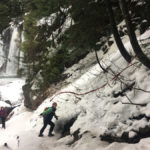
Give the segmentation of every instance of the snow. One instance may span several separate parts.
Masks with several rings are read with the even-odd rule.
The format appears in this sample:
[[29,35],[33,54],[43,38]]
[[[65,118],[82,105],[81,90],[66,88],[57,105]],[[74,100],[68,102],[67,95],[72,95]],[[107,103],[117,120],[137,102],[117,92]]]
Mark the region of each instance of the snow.
[[2,101],[0,101],[0,106],[3,107],[10,107],[10,105]]
[[[146,116],[150,116],[150,93],[135,89],[131,91],[127,91],[126,94],[133,103],[144,104],[148,104],[144,107],[128,104],[122,104],[125,103],[130,103],[126,96],[122,97],[120,96],[116,98],[113,97],[113,92],[121,91],[122,84],[119,82],[121,80],[129,84],[135,82],[135,87],[143,89],[146,91],[150,91],[150,75],[149,77],[150,72],[147,68],[140,64],[136,57],[131,63],[135,65],[128,65],[120,55],[119,51],[112,45],[109,52],[102,58],[102,66],[111,68],[115,74],[119,73],[125,68],[126,68],[118,77],[114,79],[114,75],[109,69],[109,73],[103,73],[98,64],[90,64],[89,57],[94,63],[95,56],[91,53],[77,64],[65,71],[71,76],[65,81],[71,83],[64,87],[54,95],[48,98],[34,111],[29,110],[22,105],[13,110],[14,113],[11,119],[6,122],[6,130],[0,128],[0,149],[5,150],[5,149],[20,150],[61,150],[80,150],[97,150],[101,149],[106,150],[149,150],[150,144],[150,138],[141,139],[139,143],[133,144],[113,142],[114,143],[108,143],[100,140],[99,136],[105,133],[110,133],[119,136],[121,136],[123,132],[129,132],[129,137],[133,137],[137,134],[133,131],[137,131],[146,126],[150,126],[150,122],[144,118],[140,120],[134,120],[128,119],[141,114],[145,114]],[[39,115],[46,106],[51,106],[53,101],[58,102],[58,107],[56,113],[59,117],[57,122],[54,118],[55,125],[55,137],[47,137],[49,126],[44,132],[44,138],[38,137],[39,131],[41,129],[43,121]],[[12,101],[18,98],[22,82],[17,80],[7,82],[6,87],[4,85],[5,80],[2,80],[0,86],[3,96],[9,95]],[[79,129],[79,136],[82,135],[80,139],[75,142],[73,140],[73,136],[70,135],[60,138],[61,129],[59,127],[63,126],[67,121],[76,117],[77,117],[70,130],[71,134],[72,134]],[[139,39],[145,38],[150,36],[150,31],[146,31]],[[131,50],[131,44],[126,43],[128,50]],[[8,144],[9,148],[3,147],[4,143]],[[82,72],[80,70],[84,65],[85,67]],[[9,94],[5,94],[9,92],[9,88],[11,89]],[[77,93],[73,95],[71,92]],[[65,93],[58,93],[67,91]],[[90,67],[88,69],[88,63]],[[17,88],[16,85],[20,85]]]
[[13,105],[20,103],[23,101],[22,86],[24,85],[25,81],[25,79],[13,78],[1,78],[0,81],[0,91],[1,99],[0,103],[2,101],[9,100],[12,104]]

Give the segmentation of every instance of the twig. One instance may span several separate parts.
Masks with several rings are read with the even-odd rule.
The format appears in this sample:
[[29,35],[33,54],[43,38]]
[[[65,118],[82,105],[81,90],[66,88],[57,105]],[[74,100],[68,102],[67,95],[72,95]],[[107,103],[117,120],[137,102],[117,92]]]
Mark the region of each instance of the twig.
[[140,88],[135,88],[133,89],[138,90],[148,93],[150,93],[150,91],[147,91]]
[[125,103],[121,102],[122,104],[126,104],[135,105],[137,106],[138,105],[143,107],[147,105],[148,104],[141,104],[129,103]]
[[123,104],[128,104],[135,105],[144,106],[148,105],[146,103],[144,104],[133,103],[129,97],[125,94],[126,98],[128,99],[130,103],[126,103],[120,102]]
[[124,94],[131,104],[133,104],[133,103],[126,94]]

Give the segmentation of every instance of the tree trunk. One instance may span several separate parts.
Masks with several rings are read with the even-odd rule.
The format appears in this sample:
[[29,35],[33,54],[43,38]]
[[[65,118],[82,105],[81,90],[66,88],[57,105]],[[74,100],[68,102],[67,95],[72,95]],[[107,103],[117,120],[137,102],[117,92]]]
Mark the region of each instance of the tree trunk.
[[133,25],[132,25],[128,10],[127,4],[126,4],[125,0],[119,0],[121,9],[122,11],[122,13],[126,23],[128,34],[130,41],[130,42],[135,53],[139,59],[144,65],[150,69],[150,59],[145,55],[141,49],[141,48],[138,43],[133,27]]
[[111,0],[106,0],[106,3],[108,11],[109,16],[112,29],[115,40],[116,43],[119,50],[121,54],[128,63],[131,62],[131,58],[132,58],[127,51],[124,46],[119,35],[116,23],[114,17],[114,15],[111,4]]

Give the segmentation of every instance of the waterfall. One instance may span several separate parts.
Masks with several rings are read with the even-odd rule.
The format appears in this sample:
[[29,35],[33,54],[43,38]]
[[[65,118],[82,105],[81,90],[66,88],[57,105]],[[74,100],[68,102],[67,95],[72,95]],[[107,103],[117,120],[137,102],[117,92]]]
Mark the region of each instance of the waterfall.
[[5,74],[6,71],[7,59],[9,51],[11,37],[12,35],[12,28],[10,27],[6,29],[5,29],[2,34],[1,36],[0,43],[0,76]]
[[17,76],[17,72],[19,68],[19,57],[20,53],[18,45],[18,42],[16,41],[20,41],[20,38],[18,32],[18,27],[16,26],[12,26],[8,28],[4,31],[2,36],[3,36],[2,40],[0,42],[0,76]]
[[18,75],[18,69],[24,69],[23,66],[24,65],[20,60],[20,56],[21,56],[23,60],[23,53],[21,53],[19,49],[19,45],[18,41],[22,41],[22,37],[20,36],[19,31],[20,25],[16,26],[12,25],[3,31],[2,35],[0,35],[0,105],[2,105],[1,101],[3,101],[3,105],[7,106],[6,105],[4,102],[11,102],[12,105],[18,104],[22,102],[23,98],[22,87],[24,84],[25,79],[22,77],[21,79]]
[[15,27],[12,34],[10,45],[9,51],[7,64],[6,69],[6,75],[11,76],[15,76],[17,75],[17,71],[19,67],[19,60],[18,62],[19,54],[19,50],[18,45],[16,39],[17,41],[18,35],[18,31],[17,27]]
[[3,43],[1,39],[0,42],[0,67],[1,69],[4,63],[4,56],[3,47]]

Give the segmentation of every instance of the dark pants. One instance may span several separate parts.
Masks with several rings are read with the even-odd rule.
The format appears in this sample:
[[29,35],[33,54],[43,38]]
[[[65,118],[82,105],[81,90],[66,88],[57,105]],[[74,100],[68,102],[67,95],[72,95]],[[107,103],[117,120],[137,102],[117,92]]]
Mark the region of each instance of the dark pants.
[[44,122],[44,124],[40,131],[40,134],[41,136],[48,124],[49,125],[51,126],[49,130],[49,136],[51,134],[55,126],[55,124],[51,121],[47,120],[43,120]]
[[5,117],[1,117],[2,124],[2,128],[6,129],[5,128],[5,119],[6,121]]

